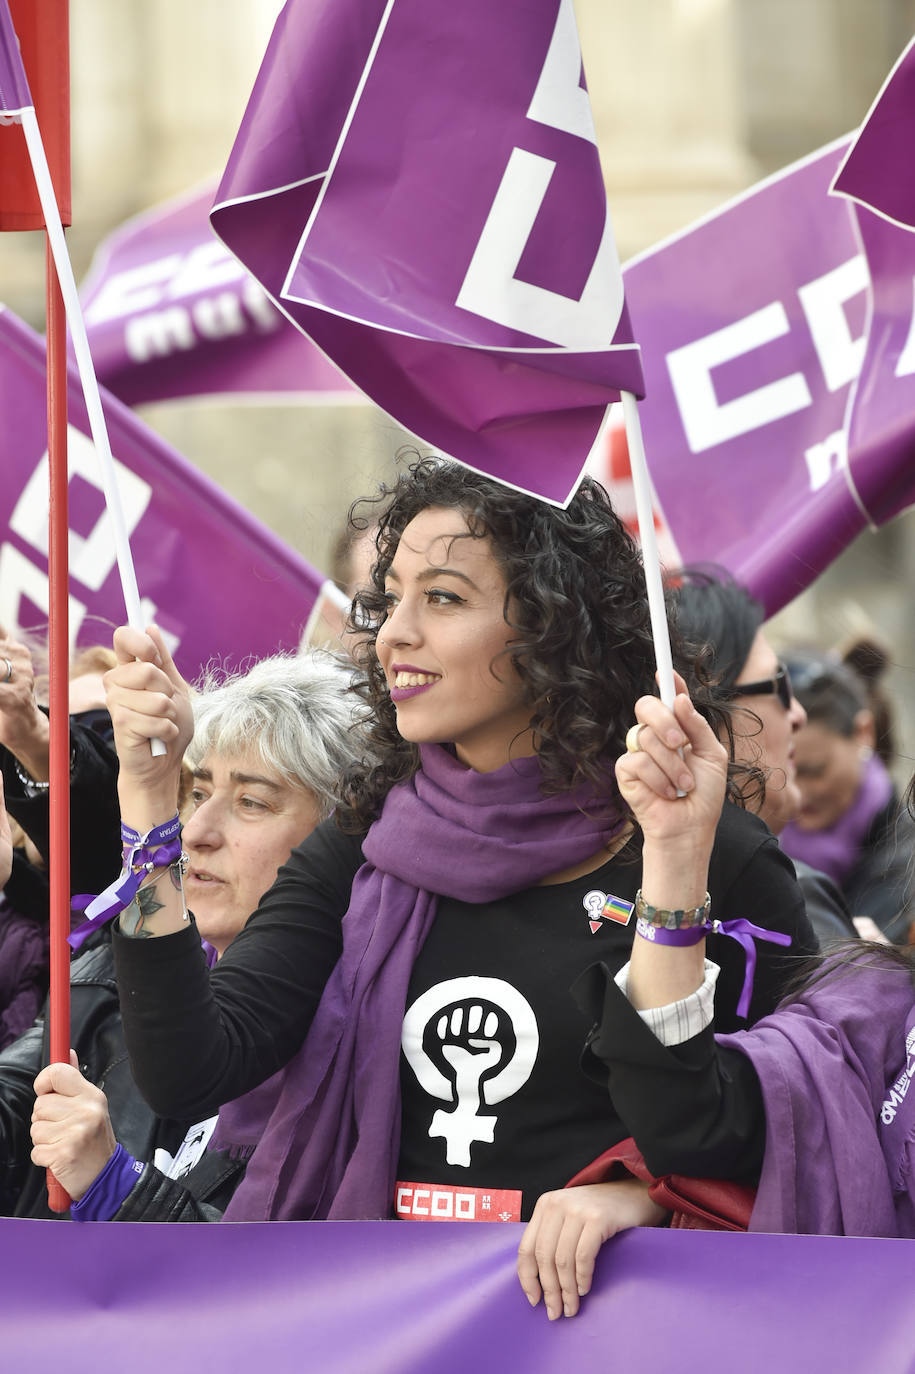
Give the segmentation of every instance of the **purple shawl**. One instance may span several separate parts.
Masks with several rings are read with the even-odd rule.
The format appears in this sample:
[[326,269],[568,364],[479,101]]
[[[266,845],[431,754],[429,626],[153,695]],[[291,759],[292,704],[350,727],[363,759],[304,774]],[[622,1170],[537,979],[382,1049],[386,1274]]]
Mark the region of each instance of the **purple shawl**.
[[854,965],[837,965],[796,1002],[786,1005],[745,1032],[718,1037],[719,1043],[748,1056],[761,1082],[767,1121],[764,1165],[749,1229],[764,1232],[890,1237],[915,1235],[915,1177],[912,1167],[915,1144],[915,998],[910,971],[886,960],[863,953]]
[[40,1010],[48,990],[48,945],[49,937],[47,919],[42,923],[17,911],[0,892],[0,1049],[6,1048],[32,1025]]
[[[274,1106],[241,1183],[225,1215],[225,1220],[368,1219],[390,1216],[400,1139],[399,1051],[408,985],[413,965],[435,915],[438,895],[481,904],[535,885],[542,878],[594,855],[619,830],[622,820],[585,814],[590,791],[543,797],[537,757],[522,758],[490,773],[474,773],[441,746],[421,747],[421,772],[388,793],[380,819],[372,825],[362,846],[366,862],[355,875],[349,908],[343,920],[343,953],[329,981],[302,1051],[275,1078]],[[244,1098],[222,1109],[215,1141],[222,1145],[252,1137]],[[253,1115],[263,1110],[263,1093]]]
[[802,829],[793,821],[783,829],[779,839],[780,847],[792,858],[796,858],[825,873],[841,887],[858,861],[861,848],[875,818],[889,803],[893,795],[892,781],[886,768],[878,756],[872,755],[863,768],[859,788],[851,805],[833,825],[824,830],[814,831]]

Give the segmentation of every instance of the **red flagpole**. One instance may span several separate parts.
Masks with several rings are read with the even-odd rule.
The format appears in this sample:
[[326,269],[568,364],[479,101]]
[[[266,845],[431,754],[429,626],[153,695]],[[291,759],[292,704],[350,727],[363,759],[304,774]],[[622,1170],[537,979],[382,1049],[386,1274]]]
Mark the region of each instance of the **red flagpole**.
[[[50,652],[49,751],[50,803],[49,861],[50,895],[50,1061],[69,1063],[70,1039],[70,948],[67,942],[70,931],[70,802],[69,791],[70,765],[69,717],[68,522],[67,363],[66,315],[49,244],[46,250],[47,335],[47,408],[50,496],[49,539],[49,648]],[[48,1170],[48,1203],[53,1212],[65,1212],[71,1203],[65,1190]]]
[[[70,929],[69,794],[69,663],[68,578],[67,347],[65,312],[57,275],[48,245],[46,273],[47,361],[47,407],[50,486],[49,566],[50,731],[50,833],[49,837],[50,919],[50,1053],[52,1061],[69,1062],[70,1034],[69,933]],[[10,14],[17,34],[63,224],[71,223],[70,187],[69,0],[10,0]],[[12,138],[0,167],[0,229],[42,229],[45,223],[22,130],[14,128],[3,132]],[[65,1211],[71,1203],[63,1187],[48,1173],[49,1207],[54,1211]]]
[[[12,146],[0,169],[0,229],[46,227],[48,242],[46,274],[47,358],[47,397],[49,476],[50,818],[50,1061],[69,1063],[70,1041],[70,947],[69,783],[70,779],[69,709],[67,378],[67,306],[71,312],[75,351],[113,524],[128,616],[132,624],[140,624],[140,603],[126,529],[117,495],[113,460],[61,224],[69,222],[69,105],[68,0],[9,0],[34,107],[21,105],[24,163]],[[49,1207],[55,1211],[65,1211],[71,1201],[55,1179],[48,1174]],[[152,753],[165,751],[159,740],[151,740]],[[32,179],[23,189],[22,174],[27,167]],[[36,88],[44,92],[44,104],[35,95]]]

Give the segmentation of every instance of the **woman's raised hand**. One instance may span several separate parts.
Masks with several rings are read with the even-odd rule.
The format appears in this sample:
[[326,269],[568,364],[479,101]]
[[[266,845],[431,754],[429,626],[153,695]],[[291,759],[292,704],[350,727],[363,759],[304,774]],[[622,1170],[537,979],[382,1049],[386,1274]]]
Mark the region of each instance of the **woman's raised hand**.
[[34,667],[29,647],[7,634],[5,627],[0,626],[0,740],[20,761],[30,776],[39,781],[48,780],[49,725],[47,717],[39,708],[36,700]]
[[620,1231],[636,1226],[658,1226],[668,1214],[648,1196],[648,1184],[636,1179],[626,1179],[569,1188],[544,1194],[539,1198],[520,1242],[517,1267],[521,1285],[532,1306],[537,1306],[542,1293],[549,1320],[578,1313],[580,1299],[590,1291],[595,1261],[602,1244]]
[[635,706],[636,724],[627,735],[627,752],[616,762],[616,775],[622,797],[630,807],[647,841],[669,842],[680,839],[686,841],[714,833],[726,791],[728,752],[690,701],[683,679],[676,675],[677,694],[672,712],[655,696],[640,697]]
[[[178,671],[159,630],[152,626],[145,632],[122,626],[115,632],[113,644],[119,662],[103,676],[120,767],[118,785],[123,820],[142,833],[169,818],[177,804],[178,781],[183,753],[193,734],[193,718],[188,687]],[[151,752],[150,741],[158,737],[166,746],[166,754],[157,757]]]

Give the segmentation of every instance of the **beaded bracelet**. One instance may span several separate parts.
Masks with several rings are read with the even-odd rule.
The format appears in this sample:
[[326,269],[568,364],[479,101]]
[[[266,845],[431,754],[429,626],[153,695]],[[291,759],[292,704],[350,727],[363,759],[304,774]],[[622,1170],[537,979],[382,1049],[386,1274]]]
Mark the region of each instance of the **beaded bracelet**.
[[[26,798],[33,799],[48,792],[50,788],[50,780],[36,780],[31,776],[18,759],[14,755],[13,764],[15,773],[24,791]],[[76,761],[76,745],[71,743],[70,760],[70,772],[72,776]]]
[[680,909],[669,909],[652,906],[644,900],[641,889],[636,892],[635,905],[635,914],[637,922],[641,921],[652,927],[668,930],[691,929],[708,926],[711,905],[709,893],[706,892],[704,901],[700,906]]
[[[651,944],[683,947],[696,945],[709,934],[731,937],[743,948],[745,955],[745,968],[744,981],[736,1010],[739,1017],[746,1018],[749,1014],[757,957],[755,941],[760,940],[783,946],[791,945],[791,938],[786,932],[768,931],[743,918],[724,921],[706,919],[700,923],[686,924],[673,928],[638,917],[636,924],[636,934]],[[708,894],[702,908],[687,909],[683,912],[668,912],[645,905],[648,910],[663,916],[690,915],[704,912],[707,918],[710,907],[710,900]],[[636,913],[639,909],[639,893],[636,900]]]
[[13,759],[15,774],[30,800],[34,796],[50,791],[50,780],[35,780],[20,763],[18,759]]

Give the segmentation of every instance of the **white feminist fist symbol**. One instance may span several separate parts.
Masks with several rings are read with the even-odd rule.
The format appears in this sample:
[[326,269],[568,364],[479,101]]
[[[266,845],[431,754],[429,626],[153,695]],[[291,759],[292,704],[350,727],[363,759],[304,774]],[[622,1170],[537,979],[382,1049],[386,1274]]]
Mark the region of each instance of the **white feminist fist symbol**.
[[[436,1109],[429,1128],[430,1138],[444,1138],[447,1163],[469,1168],[473,1142],[493,1143],[497,1114],[481,1114],[480,1107],[500,1102],[518,1091],[529,1078],[540,1043],[535,1018],[529,1004],[513,987],[502,980],[470,977],[445,981],[428,990],[409,1009],[404,1020],[402,1041],[404,1052],[422,1088],[433,1097],[454,1104],[452,1110]],[[434,1059],[444,1061],[453,1071],[453,1078],[443,1073]],[[499,1071],[488,1077],[499,1066]]]

